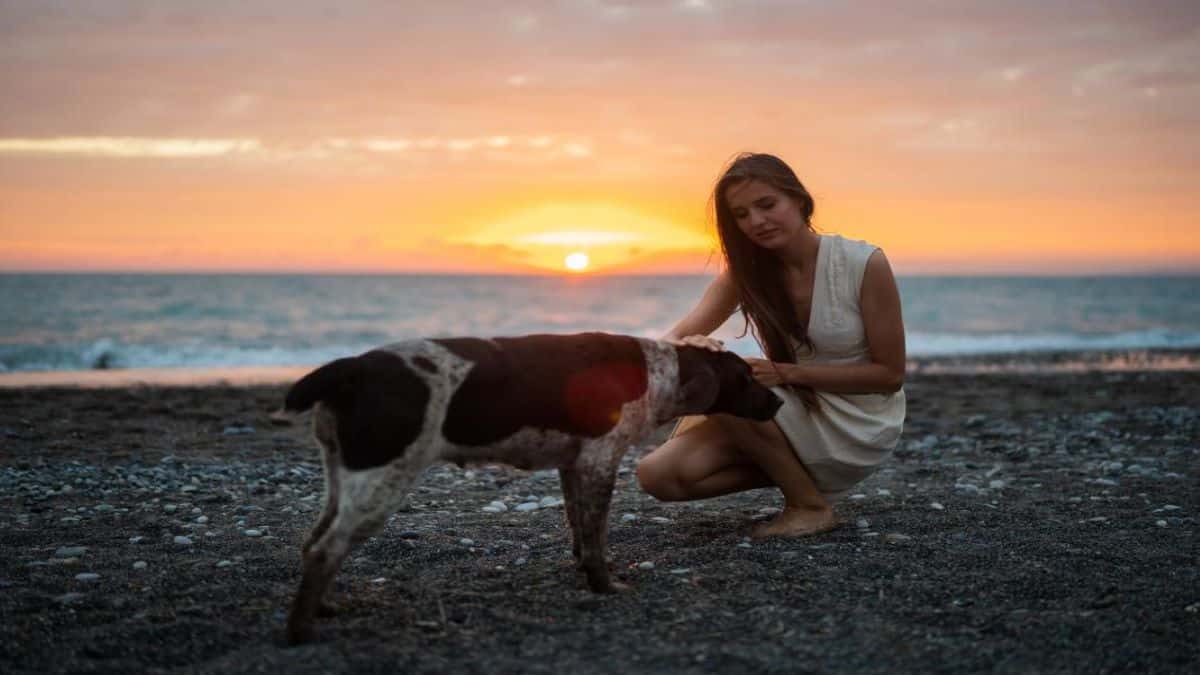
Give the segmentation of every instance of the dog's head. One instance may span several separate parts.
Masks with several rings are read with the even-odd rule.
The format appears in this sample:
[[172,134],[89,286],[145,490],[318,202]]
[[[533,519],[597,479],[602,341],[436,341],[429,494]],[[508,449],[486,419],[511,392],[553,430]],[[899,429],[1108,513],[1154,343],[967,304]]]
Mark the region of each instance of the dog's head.
[[703,414],[726,413],[731,415],[763,421],[772,419],[784,402],[769,389],[754,379],[751,367],[737,355],[726,351],[716,352],[703,348],[682,346],[677,348],[679,368],[680,408],[679,414]]

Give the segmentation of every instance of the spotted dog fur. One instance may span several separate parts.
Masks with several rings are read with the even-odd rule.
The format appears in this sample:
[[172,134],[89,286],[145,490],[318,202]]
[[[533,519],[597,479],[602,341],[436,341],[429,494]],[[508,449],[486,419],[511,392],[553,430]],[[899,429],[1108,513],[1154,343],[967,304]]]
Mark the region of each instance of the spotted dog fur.
[[769,420],[782,403],[771,391],[754,381],[748,364],[731,354],[618,335],[587,333],[576,335],[538,335],[488,340],[469,338],[406,341],[327,364],[300,379],[287,393],[284,407],[291,412],[313,409],[313,433],[322,449],[326,484],[322,513],[302,549],[303,575],[288,621],[288,641],[294,645],[315,639],[314,617],[328,609],[322,601],[350,548],[380,530],[426,467],[438,460],[459,464],[500,462],[524,469],[558,468],[574,556],[592,591],[609,592],[619,587],[610,577],[605,559],[608,511],[618,465],[625,451],[660,424],[685,414],[724,413]]

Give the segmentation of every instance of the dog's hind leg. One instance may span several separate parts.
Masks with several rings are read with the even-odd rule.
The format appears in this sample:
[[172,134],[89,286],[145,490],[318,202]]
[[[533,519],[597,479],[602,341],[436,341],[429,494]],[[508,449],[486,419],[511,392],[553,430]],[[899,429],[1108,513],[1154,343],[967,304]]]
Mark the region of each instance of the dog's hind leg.
[[335,467],[331,471],[333,483],[338,485],[336,508],[331,521],[304,554],[302,579],[291,609],[287,630],[287,642],[294,645],[315,640],[314,618],[321,613],[325,598],[344,559],[354,545],[368,538],[385,524],[390,503],[386,468],[357,472]]
[[325,479],[322,512],[302,547],[302,556],[307,554],[311,547],[326,531],[336,515],[338,500],[338,483],[335,469],[340,463],[340,456],[336,430],[336,417],[318,402],[313,417],[314,436],[322,449],[322,460]]
[[[335,469],[340,463],[340,452],[336,431],[336,417],[319,403],[315,407],[313,419],[314,435],[321,448],[325,482],[321,513],[302,546],[301,561],[305,560],[314,544],[325,534],[337,514],[339,497],[339,487],[338,474]],[[332,616],[336,613],[336,609],[326,596],[320,600],[317,611],[318,616],[327,617]],[[331,583],[326,592],[333,590]]]
[[287,640],[290,645],[296,645],[312,641],[317,636],[313,622],[326,592],[351,546],[351,533],[344,521],[335,518],[334,522],[304,555],[302,579],[290,612],[287,628]]

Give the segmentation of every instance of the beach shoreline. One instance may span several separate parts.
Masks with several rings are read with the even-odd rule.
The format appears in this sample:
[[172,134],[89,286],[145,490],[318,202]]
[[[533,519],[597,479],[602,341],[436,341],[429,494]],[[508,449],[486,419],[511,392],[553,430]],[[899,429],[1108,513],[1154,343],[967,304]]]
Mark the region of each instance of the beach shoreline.
[[[909,374],[973,375],[982,374],[1058,375],[1089,372],[1200,371],[1200,349],[1163,349],[1068,351],[919,356],[909,357],[907,366]],[[119,388],[130,387],[244,386],[261,386],[290,383],[322,364],[300,365],[96,369],[86,370],[49,370],[0,372],[0,390],[39,387]]]
[[625,456],[614,496],[609,551],[617,578],[635,587],[617,596],[595,596],[575,586],[556,475],[497,466],[433,466],[385,531],[354,551],[337,580],[342,615],[320,622],[318,643],[293,650],[280,647],[283,621],[298,580],[298,547],[320,508],[321,466],[305,415],[289,422],[272,419],[286,389],[282,383],[0,388],[0,641],[0,671],[30,672],[182,670],[200,672],[379,670],[520,672],[907,671],[1103,672],[1120,671],[1188,672],[1200,664],[1199,488],[1200,373],[1191,370],[1111,370],[948,374],[917,370],[905,384],[910,407],[906,430],[894,457],[837,507],[845,526],[808,539],[749,541],[744,536],[780,502],[774,489],[691,503],[660,503],[637,488],[635,462],[665,436],[666,426]]

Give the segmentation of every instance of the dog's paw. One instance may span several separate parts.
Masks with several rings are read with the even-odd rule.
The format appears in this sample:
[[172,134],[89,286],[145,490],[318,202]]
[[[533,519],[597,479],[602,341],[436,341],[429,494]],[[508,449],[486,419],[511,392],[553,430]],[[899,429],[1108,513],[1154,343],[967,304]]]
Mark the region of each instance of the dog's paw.
[[310,643],[316,641],[317,637],[316,627],[311,623],[301,624],[288,623],[286,638],[288,646],[297,646]]

